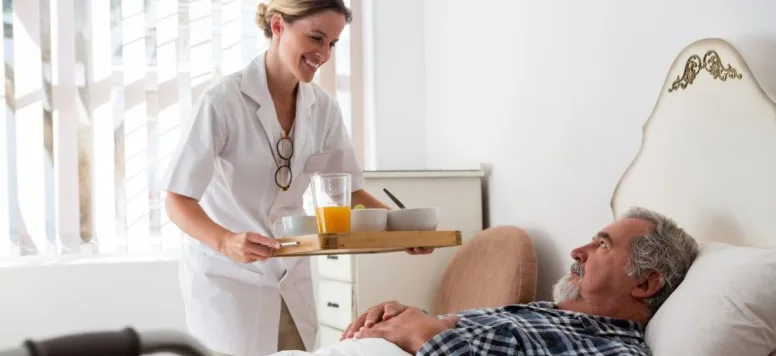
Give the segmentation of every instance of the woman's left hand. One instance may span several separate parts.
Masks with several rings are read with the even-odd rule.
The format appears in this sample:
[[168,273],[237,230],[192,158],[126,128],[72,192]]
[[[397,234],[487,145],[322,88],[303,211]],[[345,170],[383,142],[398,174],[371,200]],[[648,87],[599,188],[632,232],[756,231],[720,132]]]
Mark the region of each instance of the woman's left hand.
[[428,248],[420,247],[418,248],[407,248],[406,251],[408,254],[413,255],[429,254],[433,252],[434,248]]

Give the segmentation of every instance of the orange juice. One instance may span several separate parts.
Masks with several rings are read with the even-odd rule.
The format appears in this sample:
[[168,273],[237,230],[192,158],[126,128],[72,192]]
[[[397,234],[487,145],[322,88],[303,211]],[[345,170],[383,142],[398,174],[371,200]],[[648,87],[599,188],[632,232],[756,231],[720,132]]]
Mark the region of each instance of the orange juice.
[[317,220],[319,233],[345,233],[350,231],[350,219],[351,207],[334,206],[326,207],[318,208],[316,216]]

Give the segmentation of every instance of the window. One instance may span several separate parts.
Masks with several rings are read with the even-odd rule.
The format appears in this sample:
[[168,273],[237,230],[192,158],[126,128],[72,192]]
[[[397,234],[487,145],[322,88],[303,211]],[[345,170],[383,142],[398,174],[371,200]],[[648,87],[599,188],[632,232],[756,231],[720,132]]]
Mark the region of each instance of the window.
[[[0,74],[5,80],[5,89],[1,93],[5,111],[0,109],[0,256],[141,252],[179,248],[183,234],[166,217],[159,185],[178,141],[180,118],[189,116],[193,102],[211,80],[241,69],[269,44],[254,24],[257,0],[83,0],[63,1],[41,0],[2,0],[4,49],[0,54]],[[330,63],[322,68],[316,82],[336,94],[362,163],[363,157],[361,98],[354,94],[360,80],[360,59],[350,54],[360,52],[360,16],[356,15],[354,23],[347,27]],[[360,0],[347,1],[355,13],[360,12]]]

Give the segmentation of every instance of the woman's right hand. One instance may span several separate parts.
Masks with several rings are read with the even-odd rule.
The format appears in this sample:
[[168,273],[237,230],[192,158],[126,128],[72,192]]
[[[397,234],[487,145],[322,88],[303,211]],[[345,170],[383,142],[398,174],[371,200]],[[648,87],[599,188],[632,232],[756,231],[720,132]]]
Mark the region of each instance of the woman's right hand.
[[236,261],[244,263],[251,263],[257,261],[265,261],[273,256],[275,250],[279,248],[280,244],[274,239],[252,232],[244,232],[240,233],[229,233],[221,242],[220,252],[226,256]]

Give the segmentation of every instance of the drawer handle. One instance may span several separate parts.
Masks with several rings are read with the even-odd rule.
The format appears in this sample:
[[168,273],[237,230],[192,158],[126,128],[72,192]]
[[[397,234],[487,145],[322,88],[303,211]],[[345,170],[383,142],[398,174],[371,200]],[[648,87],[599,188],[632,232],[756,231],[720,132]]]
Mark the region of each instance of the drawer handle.
[[330,302],[327,302],[327,306],[333,308],[339,308],[339,304]]
[[338,260],[338,256],[327,255],[326,258],[332,260]]

